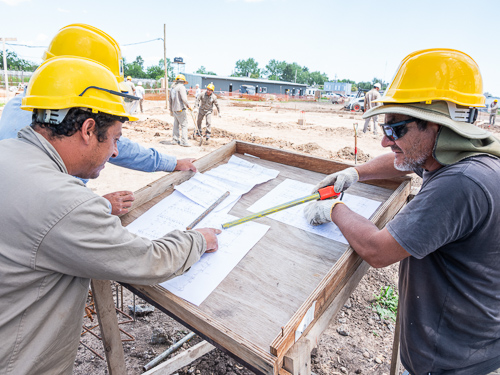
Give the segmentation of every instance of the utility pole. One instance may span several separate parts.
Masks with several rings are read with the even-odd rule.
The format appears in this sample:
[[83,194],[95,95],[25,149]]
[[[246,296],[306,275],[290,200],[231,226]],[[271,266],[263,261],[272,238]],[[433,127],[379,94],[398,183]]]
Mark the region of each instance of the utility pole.
[[165,78],[165,82],[166,102],[166,109],[168,109],[168,94],[169,96],[168,89],[168,77],[167,64],[166,45],[166,24],[164,24],[164,62]]
[[296,68],[295,75],[294,83],[296,83],[297,71],[297,70]]
[[4,75],[5,83],[6,97],[5,101],[7,104],[9,97],[8,79],[7,68],[6,49],[5,45],[5,41],[17,41],[17,38],[7,38],[3,37],[5,38],[0,38],[2,40],[3,44],[3,57]]

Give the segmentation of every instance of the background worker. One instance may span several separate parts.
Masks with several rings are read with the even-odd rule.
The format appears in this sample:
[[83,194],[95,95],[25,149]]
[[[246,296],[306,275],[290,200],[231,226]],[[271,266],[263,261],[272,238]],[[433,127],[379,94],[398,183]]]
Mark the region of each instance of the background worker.
[[[43,56],[43,61],[58,56],[65,55],[80,56],[97,61],[107,66],[115,76],[119,83],[121,92],[127,92],[130,87],[123,80],[123,64],[119,45],[111,36],[99,29],[85,24],[71,24],[60,29],[51,42]],[[165,171],[166,172],[191,170],[196,172],[196,168],[193,164],[194,158],[178,159],[174,156],[163,154],[153,148],[148,149],[122,136],[118,142],[118,156],[109,160],[112,164],[126,168],[147,172]],[[32,122],[32,113],[21,110],[21,105],[25,92],[9,100],[5,107],[0,118],[0,140],[4,139],[15,138],[20,130]],[[112,207],[112,213],[117,215],[126,213],[134,200],[133,193],[129,191],[121,191],[108,194],[104,196],[110,203]]]
[[45,61],[32,76],[21,108],[34,112],[32,125],[21,129],[19,138],[0,141],[0,178],[2,182],[2,209],[0,213],[0,322],[0,368],[12,374],[71,374],[78,346],[90,278],[149,285],[161,282],[184,273],[206,251],[217,250],[217,229],[204,228],[199,230],[173,231],[154,241],[133,234],[123,227],[117,217],[109,214],[106,200],[90,191],[76,176],[84,179],[97,178],[109,158],[118,155],[117,145],[123,122],[137,120],[126,112],[117,80],[108,68],[92,60],[69,56],[60,56]]
[[195,98],[197,99],[199,96],[201,92],[201,89],[199,88],[199,84],[196,84]]
[[[125,98],[126,109],[128,109],[128,112],[132,114],[136,113],[137,109],[137,100],[133,100],[129,98]],[[136,96],[136,87],[134,83],[132,82],[132,78],[131,76],[127,76],[127,78],[125,82],[125,84],[128,88],[128,94],[131,95]]]
[[491,125],[495,125],[495,121],[498,110],[498,101],[499,100],[495,99],[494,100],[490,105],[490,109],[489,124]]
[[213,92],[215,88],[211,82],[207,87],[206,91],[199,96],[196,100],[196,106],[199,106],[199,109],[197,121],[197,127],[196,131],[198,136],[202,137],[202,125],[203,117],[205,117],[206,124],[205,137],[207,142],[211,135],[211,126],[213,106],[216,106],[220,117],[221,117],[219,105],[218,104],[216,95]]
[[136,95],[139,99],[139,104],[141,113],[143,113],[143,104],[144,100],[145,92],[144,88],[142,86],[142,82],[138,82],[138,84],[136,88]]
[[[422,189],[381,231],[369,221],[338,202],[315,202],[304,209],[310,224],[317,225],[331,221],[339,227],[353,249],[373,267],[384,267],[400,260],[399,298],[401,361],[410,374],[471,375],[500,374],[500,230],[500,189],[500,142],[487,131],[473,125],[479,108],[484,106],[482,80],[477,63],[465,53],[449,49],[434,49],[414,52],[404,59],[382,101],[383,105],[366,112],[364,117],[385,114],[383,145],[393,151],[361,165],[327,176],[316,188],[334,184],[336,191],[344,191],[357,181],[395,177],[413,171],[423,178]],[[465,118],[455,109],[468,109]]]
[[191,111],[191,107],[189,105],[187,97],[187,92],[185,86],[188,82],[183,74],[178,74],[175,81],[172,85],[170,92],[169,99],[170,114],[174,117],[173,136],[173,142],[185,147],[190,147],[192,146],[188,143],[187,132],[188,127],[186,109]]
[[[374,108],[380,104],[373,101],[379,100],[381,96],[379,92],[381,86],[379,83],[375,83],[372,89],[365,94],[364,101],[364,108],[365,112],[372,108]],[[370,125],[370,121],[373,120],[373,130],[375,135],[377,135],[378,129],[378,116],[375,116],[366,118],[364,126],[363,133],[369,132]]]

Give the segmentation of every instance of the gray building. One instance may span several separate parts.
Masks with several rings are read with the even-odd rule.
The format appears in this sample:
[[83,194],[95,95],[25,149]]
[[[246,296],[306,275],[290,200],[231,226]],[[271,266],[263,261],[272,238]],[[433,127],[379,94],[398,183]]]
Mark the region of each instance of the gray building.
[[269,80],[265,79],[256,79],[244,77],[229,77],[200,74],[192,74],[186,73],[185,76],[188,83],[185,88],[194,89],[197,83],[201,89],[205,89],[208,84],[212,83],[214,84],[216,93],[223,92],[245,93],[252,94],[257,93],[284,94],[296,96],[304,96],[308,85],[289,82]]
[[338,93],[346,95],[350,95],[351,93],[351,89],[352,85],[350,83],[332,82],[325,82],[324,85],[324,91],[327,93]]

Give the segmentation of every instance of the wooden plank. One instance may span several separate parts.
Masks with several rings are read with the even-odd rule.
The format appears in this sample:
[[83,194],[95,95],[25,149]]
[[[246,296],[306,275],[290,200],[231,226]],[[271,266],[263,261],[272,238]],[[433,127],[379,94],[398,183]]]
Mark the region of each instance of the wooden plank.
[[203,341],[173,357],[161,364],[142,374],[143,375],[169,375],[184,367],[188,365],[199,358],[216,348],[206,341]]
[[400,317],[400,312],[399,299],[398,301],[398,305],[396,323],[394,334],[394,339],[393,344],[392,355],[391,360],[390,375],[399,375],[400,373],[401,362],[400,357],[400,324],[401,326]]
[[[361,259],[350,247],[335,264],[327,275],[286,325],[271,344],[270,350],[272,354],[277,356],[280,362],[287,351],[291,348],[295,341],[295,333],[300,323],[310,308],[315,304],[315,309],[314,318],[316,321],[328,305],[328,301],[335,291],[335,289],[343,287],[344,279],[353,273],[361,263]],[[400,209],[405,203],[411,187],[410,180],[406,180],[377,211],[371,219],[379,228],[383,227]]]
[[125,363],[124,353],[118,325],[118,321],[114,304],[110,281],[104,280],[91,280],[91,286],[94,300],[104,348],[106,356],[109,374],[114,375],[122,375],[127,373]]
[[[276,358],[261,348],[230,330],[211,316],[204,313],[197,307],[172,294],[160,286],[147,286],[122,284],[130,290],[168,314],[209,342],[218,347],[233,354],[238,358],[242,359],[245,365],[246,365],[258,374],[273,374],[276,368]],[[251,317],[245,317],[247,320]]]
[[287,355],[284,359],[283,368],[293,375],[311,375],[311,352],[314,347],[310,340],[304,337],[304,338],[295,343],[292,347],[287,353]]
[[318,346],[321,335],[332,323],[350,295],[354,292],[358,284],[369,268],[368,263],[362,262],[355,272],[345,284],[343,288],[338,292],[333,300],[328,307],[315,323],[310,325],[301,337],[284,356],[283,361],[283,367],[294,374],[295,374],[292,370],[295,362],[300,359],[295,358],[297,357],[296,350],[294,349],[297,344],[302,345],[302,342],[307,340],[310,345],[309,355],[313,348]]

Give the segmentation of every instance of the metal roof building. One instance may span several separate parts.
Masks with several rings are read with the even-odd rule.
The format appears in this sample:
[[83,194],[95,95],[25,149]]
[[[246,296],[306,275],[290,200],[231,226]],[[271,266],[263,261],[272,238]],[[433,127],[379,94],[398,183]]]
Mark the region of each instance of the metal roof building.
[[296,96],[303,96],[308,85],[289,82],[263,79],[256,79],[244,77],[230,77],[200,74],[193,74],[185,73],[186,80],[188,81],[186,88],[194,88],[198,83],[201,89],[205,89],[208,84],[213,83],[215,87],[215,92],[217,93],[221,91],[226,92],[240,92],[240,89],[243,85],[255,87],[255,92],[258,93],[284,94]]

